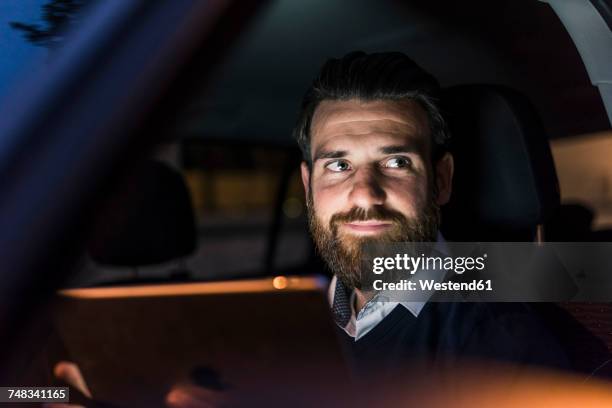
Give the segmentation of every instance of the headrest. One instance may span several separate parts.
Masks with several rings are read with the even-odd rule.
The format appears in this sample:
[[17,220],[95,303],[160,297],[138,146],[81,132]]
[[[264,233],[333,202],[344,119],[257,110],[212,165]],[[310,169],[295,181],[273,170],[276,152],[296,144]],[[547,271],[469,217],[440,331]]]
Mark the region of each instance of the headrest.
[[442,231],[447,238],[457,240],[487,240],[532,239],[523,233],[533,233],[535,226],[544,222],[556,210],[560,200],[559,188],[553,161],[545,131],[536,111],[526,97],[508,88],[490,85],[463,85],[449,88],[443,91],[441,105],[452,136],[451,148],[455,161],[455,171],[451,201],[443,209]]
[[140,266],[161,263],[189,255],[196,247],[196,234],[194,216],[191,199],[181,174],[163,163],[150,160],[133,170],[119,187],[112,193],[108,203],[101,210],[96,219],[92,236],[88,246],[89,253],[93,260],[101,264],[117,266]]

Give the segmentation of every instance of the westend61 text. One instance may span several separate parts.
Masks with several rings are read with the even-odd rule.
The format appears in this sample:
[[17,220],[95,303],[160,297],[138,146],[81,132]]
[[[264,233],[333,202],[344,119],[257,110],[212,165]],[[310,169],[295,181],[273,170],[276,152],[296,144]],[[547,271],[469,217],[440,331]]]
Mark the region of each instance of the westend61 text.
[[444,282],[439,282],[431,279],[429,280],[418,280],[418,283],[410,280],[402,280],[398,282],[385,282],[381,280],[375,280],[373,283],[373,289],[377,291],[414,291],[418,290],[427,291],[492,291],[492,280],[473,280],[469,282],[454,282],[450,281]]

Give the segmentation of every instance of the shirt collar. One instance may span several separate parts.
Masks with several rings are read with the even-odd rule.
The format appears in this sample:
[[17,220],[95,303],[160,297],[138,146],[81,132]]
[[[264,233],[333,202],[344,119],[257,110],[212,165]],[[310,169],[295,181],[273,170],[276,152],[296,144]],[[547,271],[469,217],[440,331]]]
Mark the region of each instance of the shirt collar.
[[[355,296],[354,291],[350,291],[335,275],[332,278],[328,291],[328,298],[336,323],[356,340],[372,329],[375,326],[398,305],[400,305],[408,310],[413,316],[417,317],[428,301],[415,301],[405,302],[383,301],[375,298],[369,301],[358,314],[355,310]],[[441,233],[438,230],[435,250],[443,254],[448,254],[449,252],[446,242]],[[444,277],[442,275],[437,278],[440,280]],[[365,323],[361,326],[359,322]],[[363,326],[363,330],[358,330]]]

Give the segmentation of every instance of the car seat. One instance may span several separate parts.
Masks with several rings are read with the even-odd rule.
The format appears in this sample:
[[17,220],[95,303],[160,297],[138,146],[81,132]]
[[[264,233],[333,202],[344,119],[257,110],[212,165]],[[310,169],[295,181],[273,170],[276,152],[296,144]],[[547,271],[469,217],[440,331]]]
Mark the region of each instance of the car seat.
[[[449,88],[443,92],[441,105],[452,136],[451,150],[455,160],[454,187],[450,201],[442,210],[442,233],[450,241],[481,242],[543,241],[547,235],[544,225],[559,213],[560,193],[553,160],[545,131],[535,109],[526,97],[506,87],[490,85],[462,85]],[[601,327],[609,328],[612,323],[612,309],[610,304],[569,303],[560,305],[549,303],[531,303],[532,307],[565,348],[575,368],[590,373],[601,370],[611,356],[605,344],[612,345],[612,331],[602,332]]]
[[[139,267],[158,264],[184,258],[192,253],[196,247],[196,231],[194,213],[189,193],[181,174],[164,163],[156,160],[147,160],[136,167],[110,195],[108,200],[98,213],[88,246],[88,251],[92,259],[100,265],[119,267]],[[174,275],[186,273],[185,268],[173,271]]]

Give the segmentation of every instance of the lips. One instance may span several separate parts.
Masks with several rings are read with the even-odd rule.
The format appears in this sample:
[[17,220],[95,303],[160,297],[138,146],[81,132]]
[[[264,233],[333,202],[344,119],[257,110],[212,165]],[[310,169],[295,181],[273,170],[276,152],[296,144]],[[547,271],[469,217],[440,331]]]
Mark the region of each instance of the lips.
[[393,224],[387,221],[367,220],[369,221],[353,221],[342,224],[345,228],[354,233],[369,234],[374,234],[389,229]]

